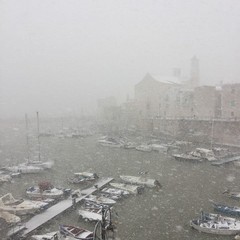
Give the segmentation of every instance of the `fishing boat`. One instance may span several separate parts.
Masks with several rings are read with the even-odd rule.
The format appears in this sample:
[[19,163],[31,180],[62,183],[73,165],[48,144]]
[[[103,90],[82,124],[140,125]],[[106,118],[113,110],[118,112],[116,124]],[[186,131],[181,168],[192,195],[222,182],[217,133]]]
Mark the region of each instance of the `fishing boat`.
[[92,194],[89,195],[84,198],[86,199],[84,200],[92,202],[99,204],[112,205],[116,203],[116,201],[110,198],[109,198],[102,196],[90,195]]
[[240,215],[240,207],[223,205],[224,204],[215,204],[214,202],[213,206],[215,211],[217,211],[227,215],[231,215],[239,217]]
[[153,179],[149,179],[143,176],[129,176],[121,175],[120,177],[124,182],[132,184],[144,185],[148,187],[161,187],[161,185],[158,180]]
[[47,198],[58,199],[64,196],[64,190],[54,187],[51,183],[46,181],[47,182],[41,182],[37,185],[39,186],[33,186],[29,187],[26,191],[27,196],[32,199],[40,198],[43,199]]
[[81,183],[87,182],[89,181],[93,181],[97,179],[98,177],[99,176],[95,173],[85,172],[77,172],[79,173],[74,173],[74,176],[73,177],[68,179],[68,182],[76,184]]
[[235,235],[239,233],[240,233],[240,221],[237,220],[233,218],[229,218],[218,215],[214,218],[212,219],[207,216],[201,213],[201,217],[197,219],[190,221],[190,226],[200,232],[221,235]]
[[45,203],[39,204],[42,202],[34,202],[26,200],[20,199],[21,200],[16,200],[12,195],[11,193],[8,193],[6,194],[0,198],[0,210],[2,211],[6,211],[13,214],[19,215],[23,215],[32,214],[36,212],[41,210],[42,207],[47,204],[43,204]]
[[59,229],[61,234],[64,236],[68,237],[73,237],[73,239],[89,240],[93,240],[93,232],[87,230],[82,228],[69,225],[60,225]]
[[0,174],[0,185],[2,183],[9,182],[13,179],[12,178],[10,175],[6,174]]
[[114,183],[110,182],[109,184],[113,187],[116,188],[126,191],[127,191],[132,194],[138,194],[142,192],[143,190],[143,186],[132,185],[128,184],[120,183]]

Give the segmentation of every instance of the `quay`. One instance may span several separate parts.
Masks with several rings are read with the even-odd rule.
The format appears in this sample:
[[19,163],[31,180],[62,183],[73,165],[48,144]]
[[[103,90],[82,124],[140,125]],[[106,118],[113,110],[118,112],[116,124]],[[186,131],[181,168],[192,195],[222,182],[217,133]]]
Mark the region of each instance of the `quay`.
[[[57,216],[62,213],[69,209],[73,206],[73,202],[71,197],[68,198],[59,202],[51,207],[47,209],[43,212],[34,216],[27,222],[22,225],[24,226],[18,227],[13,227],[8,233],[8,237],[10,238],[17,234],[18,233],[23,230],[23,233],[21,234],[21,238],[25,238],[30,233]],[[82,190],[79,191],[85,195],[76,198],[75,204],[76,202],[76,204],[80,202],[87,196],[94,193],[95,192],[100,189],[113,180],[113,178],[103,178],[98,181],[98,182],[94,184],[94,186],[87,189]]]

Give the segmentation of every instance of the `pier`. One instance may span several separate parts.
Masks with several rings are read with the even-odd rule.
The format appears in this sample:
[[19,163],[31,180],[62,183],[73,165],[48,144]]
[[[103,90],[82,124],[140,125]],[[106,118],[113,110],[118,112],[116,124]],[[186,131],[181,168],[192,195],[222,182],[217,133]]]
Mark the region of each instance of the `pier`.
[[[31,218],[28,222],[24,223],[23,224],[24,227],[15,227],[11,229],[8,233],[8,237],[10,237],[10,238],[18,233],[23,230],[23,234],[21,236],[22,238],[27,237],[30,233],[43,225],[60,214],[71,208],[73,205],[72,197],[70,197],[66,199],[59,202],[51,207],[47,209],[43,212]],[[75,202],[76,204],[80,202],[87,196],[97,191],[113,180],[113,178],[103,178],[98,181],[98,182],[94,184],[94,186],[87,189],[81,190],[80,191],[83,195],[79,197],[77,197]]]

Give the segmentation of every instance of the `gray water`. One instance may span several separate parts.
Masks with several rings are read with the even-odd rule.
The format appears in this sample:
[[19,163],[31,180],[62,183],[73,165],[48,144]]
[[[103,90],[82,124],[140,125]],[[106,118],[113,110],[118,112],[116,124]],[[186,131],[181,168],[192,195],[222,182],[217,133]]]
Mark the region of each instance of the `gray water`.
[[[98,136],[92,136],[86,138],[80,139],[48,137],[41,138],[41,149],[42,157],[46,160],[54,160],[55,164],[53,169],[40,174],[24,175],[20,179],[15,179],[13,183],[7,183],[0,186],[0,195],[10,192],[17,198],[25,197],[25,190],[26,188],[43,180],[49,180],[56,186],[76,188],[76,185],[68,185],[67,178],[73,173],[79,171],[92,171],[97,173],[101,177],[113,177],[117,182],[120,174],[131,175],[137,175],[139,171],[148,171],[147,177],[158,179],[163,186],[162,190],[158,190],[146,189],[143,194],[136,196],[132,196],[117,203],[115,207],[118,216],[115,220],[117,227],[117,238],[122,240],[171,239],[233,239],[233,237],[224,237],[200,233],[194,230],[189,227],[189,221],[197,216],[201,210],[208,212],[214,212],[210,201],[232,205],[238,205],[238,202],[229,198],[221,193],[227,188],[238,190],[239,177],[239,170],[232,165],[220,167],[211,166],[209,162],[197,163],[179,162],[171,158],[171,156],[154,152],[148,153],[131,150],[103,147],[97,145],[96,140]],[[24,124],[6,123],[1,125],[0,152],[1,166],[12,163],[21,162],[27,157]],[[57,230],[59,223],[70,224],[93,230],[94,226],[93,224],[78,220],[76,210],[66,213],[55,219],[38,231],[38,233],[42,233]],[[31,150],[31,155],[37,155],[33,151],[36,141],[33,136],[30,140]],[[84,187],[79,184],[79,188]]]

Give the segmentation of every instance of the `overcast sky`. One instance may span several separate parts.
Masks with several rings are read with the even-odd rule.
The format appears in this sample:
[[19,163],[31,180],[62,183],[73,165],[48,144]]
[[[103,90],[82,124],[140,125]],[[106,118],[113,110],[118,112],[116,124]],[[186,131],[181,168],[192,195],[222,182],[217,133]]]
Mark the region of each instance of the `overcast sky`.
[[147,72],[157,75],[170,75],[173,68],[180,67],[184,76],[189,77],[190,58],[195,55],[200,59],[201,84],[216,84],[220,82],[240,82],[240,0],[234,0],[124,0],[0,0],[0,117],[16,115],[23,118],[26,112],[30,114],[38,110],[43,115],[58,115],[70,113],[78,114],[82,112],[91,113],[95,108],[97,99],[109,96],[116,96],[119,102],[125,100],[127,94],[133,97],[134,85],[140,81]]

